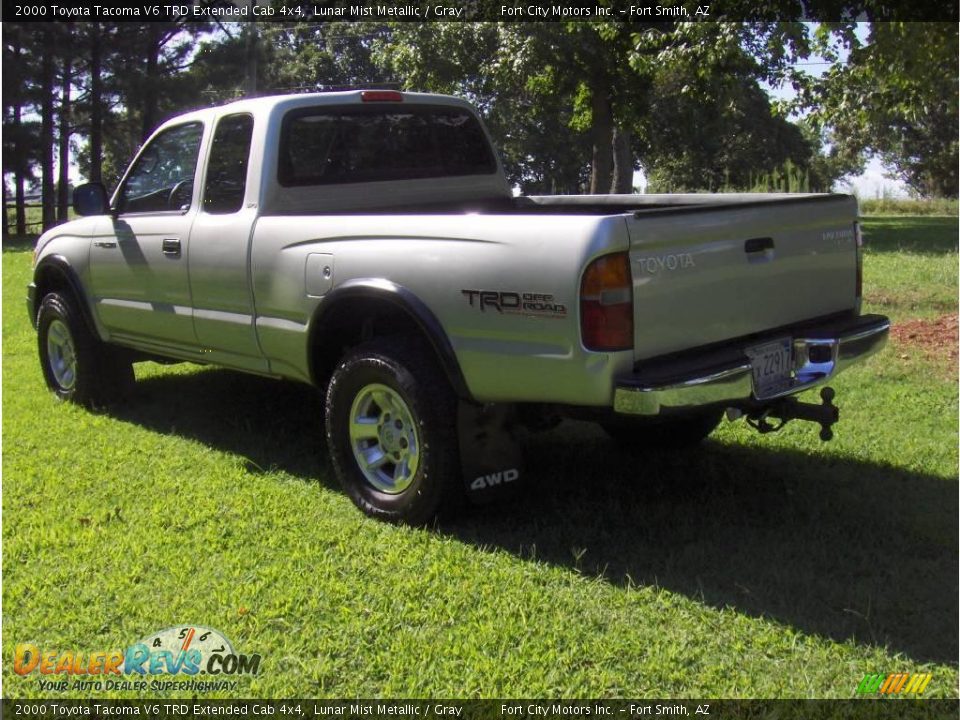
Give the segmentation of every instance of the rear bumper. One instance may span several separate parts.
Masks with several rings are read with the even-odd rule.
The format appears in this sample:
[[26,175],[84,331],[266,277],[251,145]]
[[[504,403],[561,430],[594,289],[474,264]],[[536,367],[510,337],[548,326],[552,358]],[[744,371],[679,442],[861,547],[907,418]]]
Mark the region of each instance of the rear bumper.
[[[641,364],[631,376],[617,379],[614,397],[614,410],[618,413],[649,416],[676,414],[708,406],[754,406],[822,384],[847,367],[879,351],[886,342],[890,324],[888,318],[877,314],[799,326],[728,344],[704,352],[686,353]],[[770,338],[791,336],[793,347],[793,369],[788,387],[772,394],[758,397],[755,392],[752,366],[745,349]]]

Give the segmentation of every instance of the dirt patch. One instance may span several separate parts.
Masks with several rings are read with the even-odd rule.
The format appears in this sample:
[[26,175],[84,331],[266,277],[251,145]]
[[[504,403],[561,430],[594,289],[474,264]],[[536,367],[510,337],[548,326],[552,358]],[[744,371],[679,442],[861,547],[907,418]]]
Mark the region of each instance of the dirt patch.
[[912,320],[894,324],[891,328],[891,337],[897,348],[897,352],[902,359],[908,359],[914,354],[951,363],[954,367],[958,360],[958,344],[960,340],[958,333],[958,313],[941,316],[933,320],[924,319]]

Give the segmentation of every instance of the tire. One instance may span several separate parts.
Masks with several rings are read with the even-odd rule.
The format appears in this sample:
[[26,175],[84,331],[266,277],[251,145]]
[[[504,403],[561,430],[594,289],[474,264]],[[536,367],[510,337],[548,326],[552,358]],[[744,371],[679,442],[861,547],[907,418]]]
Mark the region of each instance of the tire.
[[361,344],[350,351],[336,366],[327,389],[325,425],[329,451],[335,473],[344,490],[358,508],[369,516],[391,522],[419,526],[458,506],[463,496],[456,427],[457,399],[429,349],[413,339],[401,337],[383,337]]
[[72,296],[57,291],[44,296],[39,309],[37,319],[39,360],[47,387],[59,398],[92,408],[107,404],[118,399],[129,389],[134,380],[132,365],[119,350],[109,347],[93,335],[81,314]]
[[703,441],[717,426],[722,418],[722,411],[713,410],[692,415],[673,418],[656,419],[619,417],[601,422],[601,427],[620,445],[628,450],[671,449],[679,449],[692,447]]

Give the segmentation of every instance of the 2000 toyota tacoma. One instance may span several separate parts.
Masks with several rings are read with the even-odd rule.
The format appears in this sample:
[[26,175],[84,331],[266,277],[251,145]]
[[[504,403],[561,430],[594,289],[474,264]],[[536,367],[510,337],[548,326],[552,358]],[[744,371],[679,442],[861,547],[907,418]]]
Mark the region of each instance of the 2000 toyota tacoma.
[[326,393],[326,436],[335,471],[352,500],[366,513],[387,519],[421,524],[458,498],[495,494],[522,475],[511,429],[568,413],[596,420],[623,443],[692,443],[713,430],[726,408],[765,431],[796,417],[817,422],[826,440],[838,414],[825,387],[822,404],[798,402],[793,396],[881,348],[890,326],[885,317],[861,314],[861,245],[855,199],[839,195],[671,195],[514,197],[483,124],[468,103],[452,97],[379,90],[253,98],[183,115],[164,123],[140,150],[109,201],[102,185],[80,185],[73,196],[78,219],[47,231],[38,241],[27,306],[38,331],[40,360],[46,383],[59,397],[91,405],[106,401],[133,379],[131,363],[141,360],[186,360],[310,383]]

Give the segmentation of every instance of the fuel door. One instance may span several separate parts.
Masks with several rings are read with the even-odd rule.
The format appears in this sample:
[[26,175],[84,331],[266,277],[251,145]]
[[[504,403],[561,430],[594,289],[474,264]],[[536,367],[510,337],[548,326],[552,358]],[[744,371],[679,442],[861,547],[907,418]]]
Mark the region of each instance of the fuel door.
[[317,253],[311,253],[306,257],[305,272],[305,291],[308,296],[319,297],[330,291],[334,280],[334,258],[333,254]]

